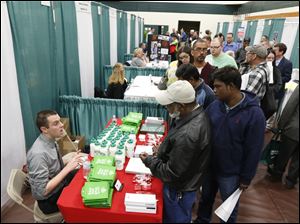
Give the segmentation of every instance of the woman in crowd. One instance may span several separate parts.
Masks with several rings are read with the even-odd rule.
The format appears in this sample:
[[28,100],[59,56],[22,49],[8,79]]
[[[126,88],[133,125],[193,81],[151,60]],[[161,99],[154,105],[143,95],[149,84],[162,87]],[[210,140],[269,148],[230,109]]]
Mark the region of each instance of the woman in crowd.
[[147,62],[145,61],[143,49],[142,48],[138,48],[134,51],[134,55],[132,56],[134,56],[131,63],[131,66],[144,67],[146,66]]
[[106,96],[107,98],[118,99],[123,99],[124,97],[124,93],[127,87],[127,81],[125,77],[125,71],[123,65],[120,63],[116,63],[113,68],[113,71],[110,77],[109,76],[108,87],[106,92]]
[[191,54],[191,48],[187,46],[183,46],[179,48],[177,54],[177,58],[178,60],[171,62],[165,76],[163,78],[158,87],[160,89],[166,89],[167,87],[168,86],[177,80],[176,73],[177,68],[182,64],[189,64],[189,63],[193,64],[194,57]]

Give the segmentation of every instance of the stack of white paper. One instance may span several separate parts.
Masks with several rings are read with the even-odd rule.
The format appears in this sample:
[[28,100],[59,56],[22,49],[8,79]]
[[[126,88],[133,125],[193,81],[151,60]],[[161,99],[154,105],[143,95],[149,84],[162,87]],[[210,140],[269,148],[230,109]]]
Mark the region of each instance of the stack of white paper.
[[138,158],[141,153],[145,152],[149,155],[153,155],[153,149],[152,151],[153,146],[137,145],[136,144],[136,148],[134,153],[134,157]]
[[125,170],[126,173],[143,174],[152,174],[149,168],[146,167],[140,158],[130,158],[130,159]]
[[157,204],[156,195],[152,194],[140,194],[130,193],[126,193],[125,198],[125,208],[126,212],[134,212],[147,213],[156,214],[157,206]]
[[225,222],[227,222],[240,196],[242,192],[243,191],[238,188],[233,194],[229,197],[215,210],[215,214]]

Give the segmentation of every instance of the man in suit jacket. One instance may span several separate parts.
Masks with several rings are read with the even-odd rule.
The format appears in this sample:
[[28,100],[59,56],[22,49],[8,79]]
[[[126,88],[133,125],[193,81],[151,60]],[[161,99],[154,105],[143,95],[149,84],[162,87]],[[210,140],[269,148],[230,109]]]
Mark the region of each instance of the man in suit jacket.
[[278,94],[277,93],[276,99],[278,99],[280,101],[284,94],[284,89],[285,83],[289,82],[290,81],[293,67],[292,62],[285,58],[284,55],[286,53],[287,47],[284,43],[276,43],[273,48],[276,54],[276,65],[280,71],[281,72],[282,80],[282,87]]
[[288,169],[288,173],[284,180],[285,186],[289,189],[293,188],[297,182],[299,175],[299,86],[297,81],[291,81],[286,83],[284,96],[280,104],[280,106],[277,112],[278,130],[281,131],[281,141],[279,147],[280,149],[273,168],[269,167],[268,171],[271,175],[271,180],[276,181],[281,181],[284,172],[287,164],[291,157],[291,162]]

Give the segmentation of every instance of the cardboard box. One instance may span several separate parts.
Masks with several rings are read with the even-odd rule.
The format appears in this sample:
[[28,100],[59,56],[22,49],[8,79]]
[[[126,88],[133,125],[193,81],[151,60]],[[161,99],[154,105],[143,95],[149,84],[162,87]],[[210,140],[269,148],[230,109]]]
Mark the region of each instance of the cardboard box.
[[70,124],[69,119],[70,118],[65,118],[61,117],[61,119],[60,119],[64,126],[64,128],[69,136],[71,136]]
[[[63,156],[68,153],[71,152],[75,152],[77,148],[78,149],[81,149],[82,153],[83,152],[85,145],[85,137],[83,136],[70,136],[70,138],[72,141],[74,145],[74,146],[72,144],[69,139],[68,139],[67,136],[64,137],[58,141],[58,146],[59,144],[60,151],[62,155]],[[75,146],[75,148],[73,147]]]

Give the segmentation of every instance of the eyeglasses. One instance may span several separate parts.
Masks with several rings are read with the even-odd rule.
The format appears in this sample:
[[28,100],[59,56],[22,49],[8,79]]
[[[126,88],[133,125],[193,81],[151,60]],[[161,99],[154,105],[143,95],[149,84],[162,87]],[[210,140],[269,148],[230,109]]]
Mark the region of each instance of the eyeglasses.
[[221,46],[212,46],[209,48],[213,49],[217,49]]
[[206,52],[207,50],[207,48],[195,48],[194,51],[200,52],[203,51],[201,52]]

